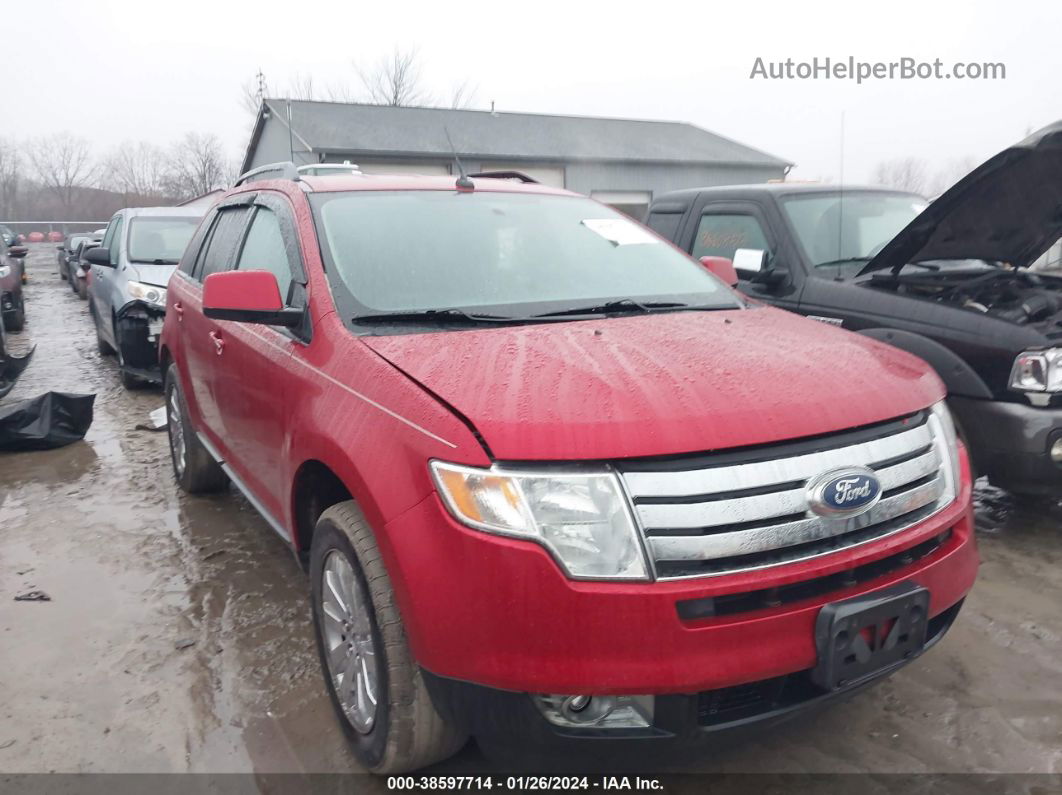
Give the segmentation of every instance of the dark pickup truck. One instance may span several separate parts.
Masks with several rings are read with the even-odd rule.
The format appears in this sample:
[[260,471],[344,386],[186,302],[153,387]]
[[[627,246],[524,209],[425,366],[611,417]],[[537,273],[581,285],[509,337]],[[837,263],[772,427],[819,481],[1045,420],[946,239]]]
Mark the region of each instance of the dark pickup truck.
[[741,290],[755,299],[881,340],[919,356],[933,366],[947,386],[949,404],[970,447],[977,470],[996,485],[1016,493],[1062,495],[1062,278],[1028,269],[1062,234],[1062,121],[995,155],[930,204],[918,195],[887,189],[782,183],[683,190],[654,197],[646,224],[718,273],[728,274]]

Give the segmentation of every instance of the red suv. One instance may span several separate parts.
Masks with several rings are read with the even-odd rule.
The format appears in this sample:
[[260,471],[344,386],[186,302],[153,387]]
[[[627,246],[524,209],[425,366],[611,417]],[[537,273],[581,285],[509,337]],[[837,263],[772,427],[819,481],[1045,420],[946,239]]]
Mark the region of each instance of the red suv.
[[944,636],[974,580],[978,562],[972,530],[969,465],[944,404],[943,384],[925,363],[892,347],[748,301],[672,245],[611,209],[567,191],[500,179],[358,176],[300,177],[289,163],[243,179],[203,220],[169,285],[161,352],[173,463],[179,485],[193,494],[237,485],[309,571],[318,649],[333,705],[361,763],[378,773],[411,770],[452,754],[467,738],[542,750],[690,746],[719,730],[774,719],[863,687],[903,665]]

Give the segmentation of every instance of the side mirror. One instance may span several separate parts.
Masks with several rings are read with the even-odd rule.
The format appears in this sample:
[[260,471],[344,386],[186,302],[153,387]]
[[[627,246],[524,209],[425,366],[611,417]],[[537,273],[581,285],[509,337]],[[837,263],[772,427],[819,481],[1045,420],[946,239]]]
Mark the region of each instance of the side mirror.
[[99,265],[107,267],[114,267],[110,260],[110,250],[102,247],[96,247],[85,252],[83,256],[85,261],[95,265]]
[[705,256],[700,258],[701,264],[710,272],[719,278],[729,286],[734,287],[738,284],[738,277],[733,262],[729,258],[713,256]]
[[740,248],[735,251],[733,259],[733,266],[736,270],[757,273],[766,269],[768,255],[766,251],[757,249],[748,249]]
[[209,274],[203,283],[203,310],[206,317],[237,322],[294,327],[301,324],[304,314],[302,309],[286,308],[280,295],[278,283],[274,274],[263,270],[238,270]]
[[25,246],[11,246],[8,250],[8,254],[10,257],[22,259],[28,254],[28,248]]

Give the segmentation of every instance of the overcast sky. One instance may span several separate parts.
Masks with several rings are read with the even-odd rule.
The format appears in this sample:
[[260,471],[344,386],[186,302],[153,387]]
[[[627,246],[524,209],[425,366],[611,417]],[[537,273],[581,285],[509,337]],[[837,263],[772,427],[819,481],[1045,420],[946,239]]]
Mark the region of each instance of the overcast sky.
[[[352,61],[368,62],[398,46],[418,48],[428,86],[444,100],[454,85],[466,79],[476,86],[476,108],[495,102],[498,110],[583,114],[687,121],[798,163],[797,179],[839,178],[841,115],[845,113],[845,182],[868,181],[881,159],[922,157],[940,169],[965,156],[981,160],[1037,128],[1062,117],[1062,1],[1048,0],[876,3],[748,0],[698,3],[462,2],[299,0],[249,2],[184,0],[174,3],[77,0],[6,2],[0,134],[22,138],[66,129],[88,137],[101,153],[125,140],[147,139],[165,145],[189,130],[218,133],[233,158],[243,153],[251,121],[240,102],[240,88],[260,67],[274,87],[299,74],[311,74],[318,85],[358,84]],[[808,60],[814,57],[888,62],[907,56],[926,61],[1003,62],[1007,79],[991,81],[928,80],[922,81],[752,80],[749,76],[757,56],[767,61]]]

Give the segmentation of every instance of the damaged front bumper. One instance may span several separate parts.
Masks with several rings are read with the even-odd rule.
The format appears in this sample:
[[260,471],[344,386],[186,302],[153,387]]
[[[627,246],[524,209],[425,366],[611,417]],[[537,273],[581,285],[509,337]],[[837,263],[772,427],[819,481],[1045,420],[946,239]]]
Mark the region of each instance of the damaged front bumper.
[[948,400],[949,406],[959,420],[976,454],[975,464],[980,473],[986,476],[993,485],[1017,494],[1062,495],[1062,461],[1056,462],[1051,455],[1051,449],[1062,436],[1062,408],[1036,407],[1023,403],[953,397]]
[[116,346],[120,353],[120,362],[123,370],[144,380],[158,383],[162,382],[158,356],[159,342],[165,314],[165,309],[136,299],[124,305],[117,313],[115,326]]

